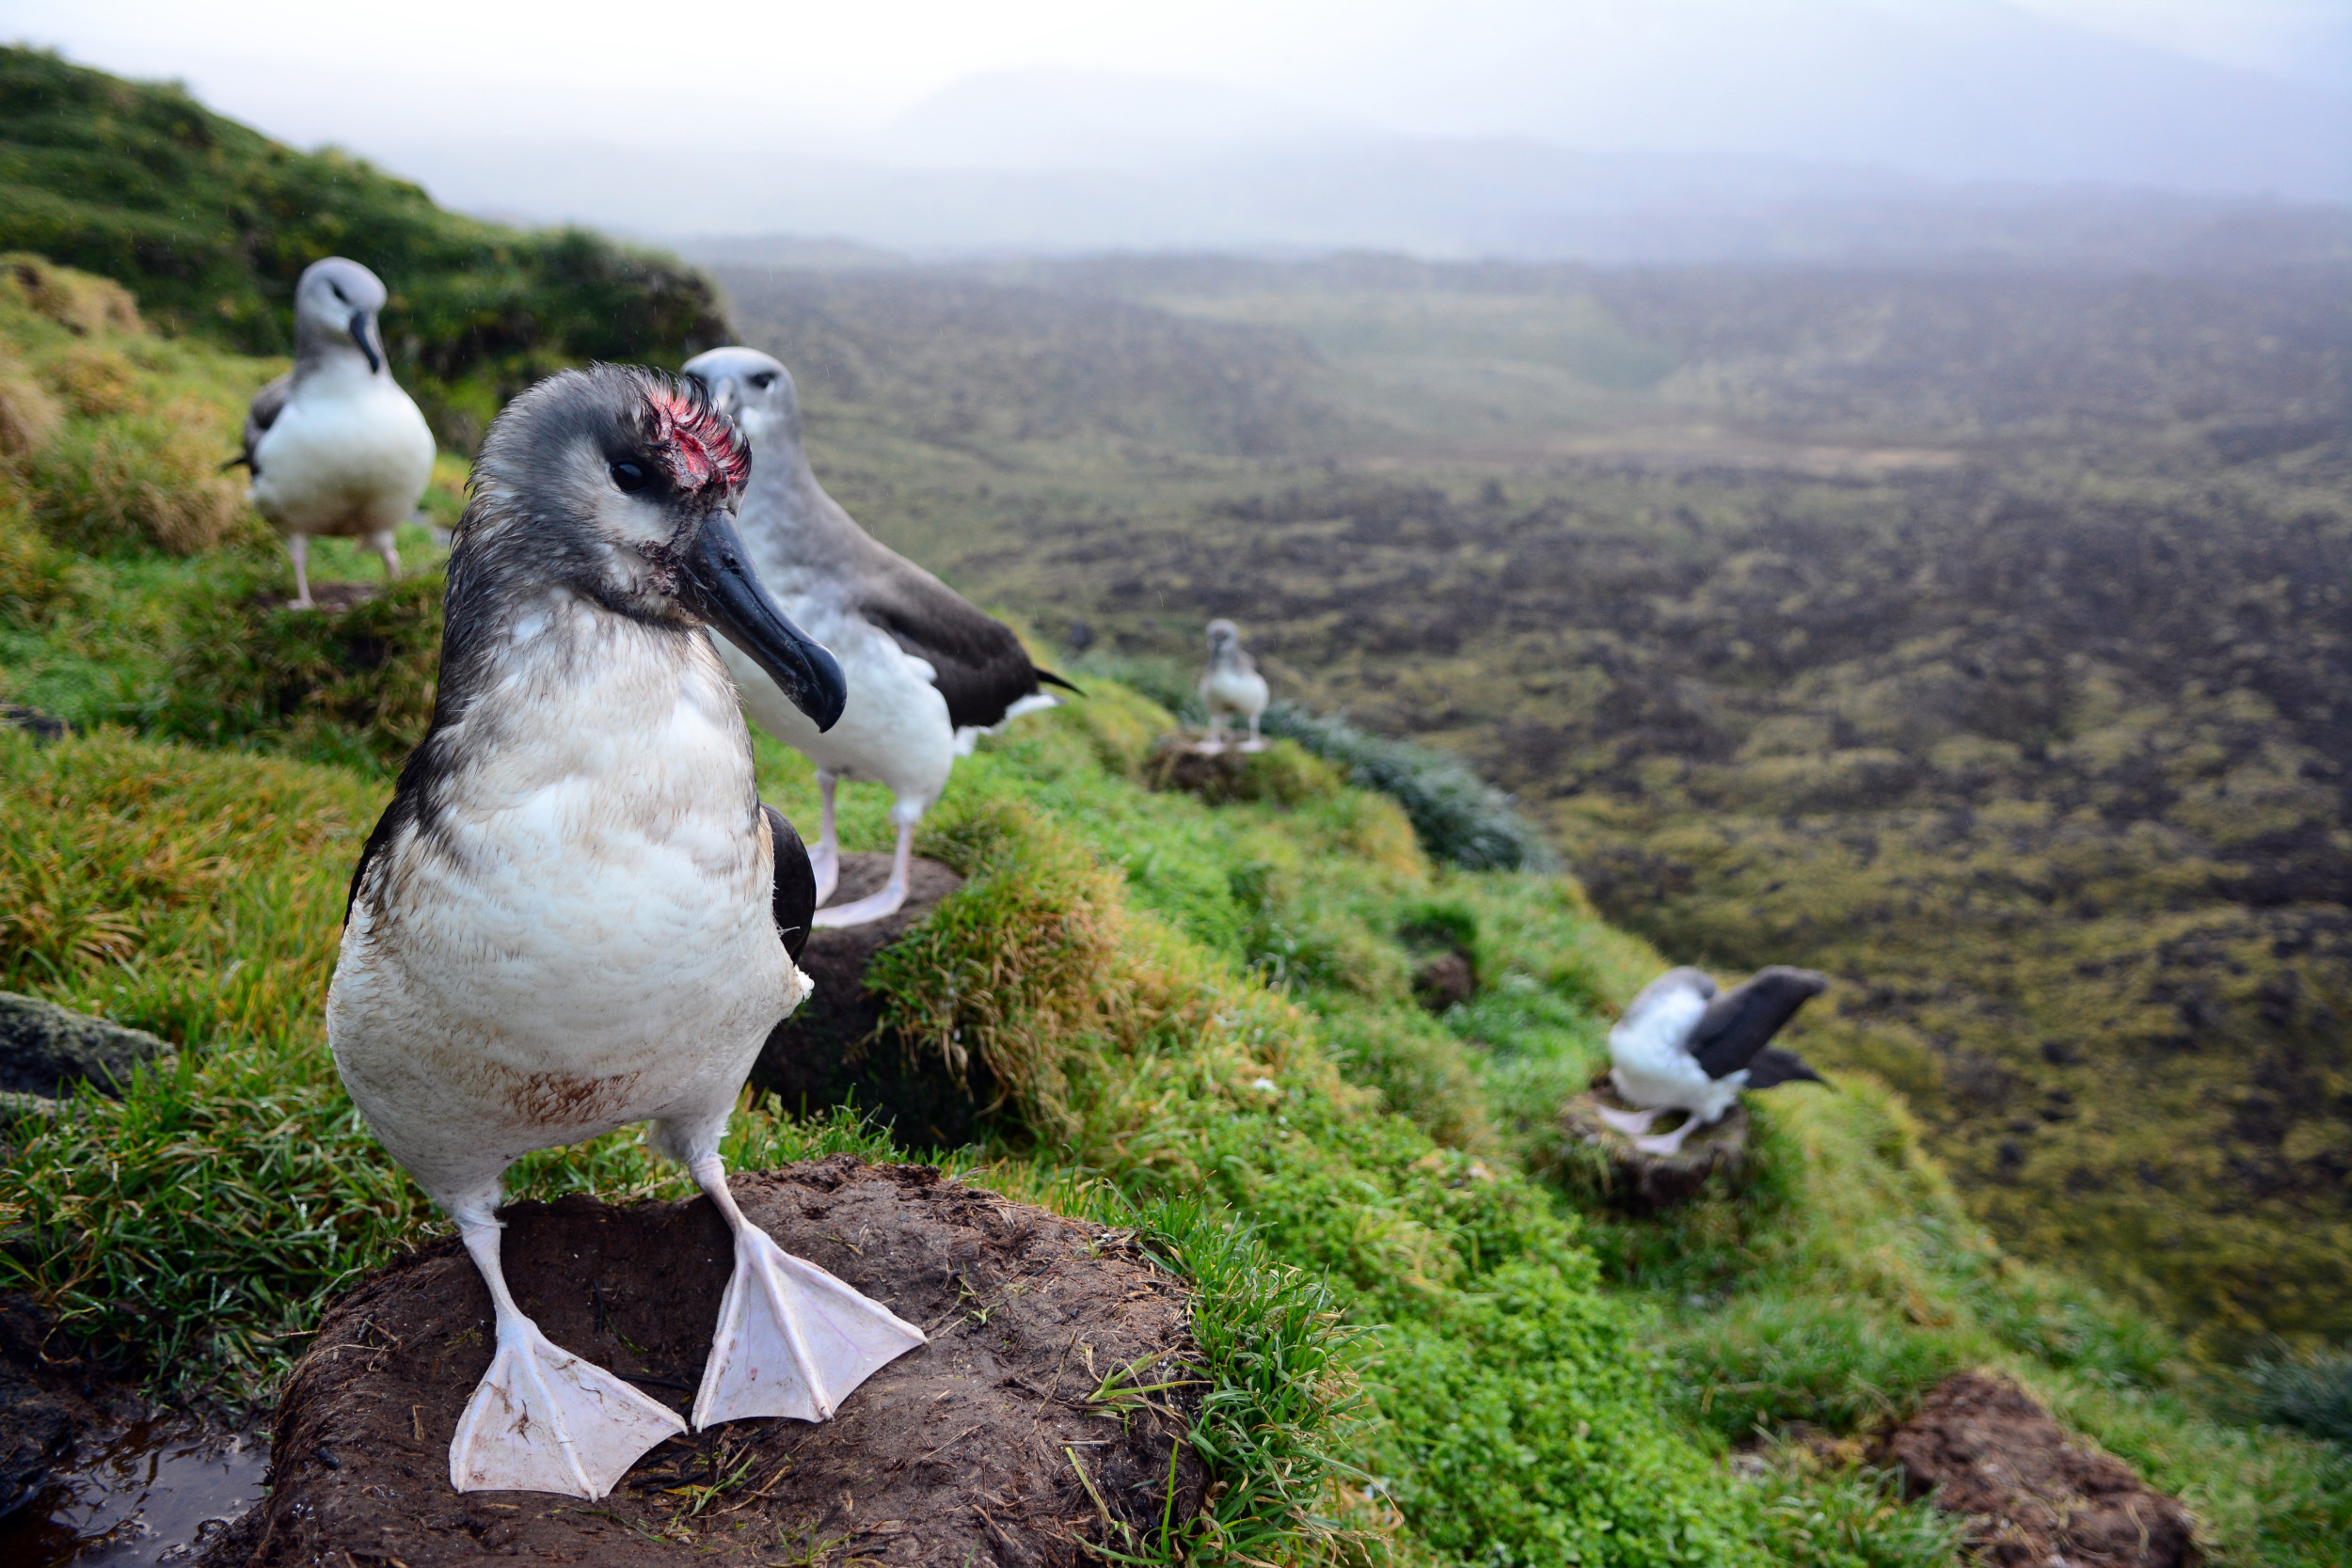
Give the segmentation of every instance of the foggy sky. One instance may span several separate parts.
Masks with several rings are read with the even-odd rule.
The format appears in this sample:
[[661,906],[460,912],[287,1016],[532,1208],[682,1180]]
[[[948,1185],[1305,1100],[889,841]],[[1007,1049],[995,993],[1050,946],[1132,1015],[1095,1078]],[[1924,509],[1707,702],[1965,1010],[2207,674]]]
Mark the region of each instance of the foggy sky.
[[[611,0],[536,4],[434,0],[326,8],[311,0],[0,1],[0,35],[60,48],[71,59],[137,77],[183,79],[207,104],[300,146],[344,145],[469,208],[531,218],[577,217],[653,234],[712,230],[708,214],[672,211],[665,150],[784,191],[813,168],[1158,169],[1174,162],[1391,138],[1510,140],[1582,152],[1752,155],[1953,181],[2084,182],[2339,200],[2352,198],[2352,4],[2344,0],[1204,0],[1108,7],[1096,0],[711,1],[670,11]],[[621,152],[608,188],[597,185],[598,149]]]

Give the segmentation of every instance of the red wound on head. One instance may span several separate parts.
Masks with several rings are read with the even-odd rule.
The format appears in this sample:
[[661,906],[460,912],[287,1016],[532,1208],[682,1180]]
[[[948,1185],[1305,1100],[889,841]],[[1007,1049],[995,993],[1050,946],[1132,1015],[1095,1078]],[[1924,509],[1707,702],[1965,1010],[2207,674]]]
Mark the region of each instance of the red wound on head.
[[730,491],[739,490],[749,475],[750,458],[748,447],[732,422],[707,405],[665,389],[651,391],[648,400],[654,418],[653,445],[668,467],[674,483],[681,491],[694,491],[715,483]]

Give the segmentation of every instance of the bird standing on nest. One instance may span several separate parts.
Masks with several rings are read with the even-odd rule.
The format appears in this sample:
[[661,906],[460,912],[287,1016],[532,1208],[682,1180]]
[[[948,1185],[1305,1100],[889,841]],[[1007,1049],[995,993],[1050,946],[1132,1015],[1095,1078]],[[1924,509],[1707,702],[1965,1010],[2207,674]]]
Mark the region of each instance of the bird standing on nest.
[[806,856],[788,823],[760,803],[735,689],[703,628],[715,628],[821,729],[842,711],[842,674],[829,654],[786,620],[761,587],[732,521],[748,458],[734,429],[703,400],[645,371],[603,366],[545,380],[506,407],[485,439],[448,571],[447,621],[434,719],[356,869],[327,1012],[328,1041],[343,1083],[387,1148],[455,1220],[496,1308],[496,1354],[460,1420],[450,1453],[453,1486],[603,1496],[639,1454],[684,1426],[663,1406],[545,1338],[510,1294],[499,1260],[501,1176],[520,1156],[650,1119],[652,1147],[683,1163],[735,1232],[736,1260],[692,1418],[697,1427],[751,1415],[820,1419],[879,1367],[925,1340],[922,1332],[749,1226],[731,1197],[717,1148],[738,1094],[769,1033],[810,990],[794,962],[815,899]]
[[1237,626],[1231,620],[1212,620],[1207,628],[1209,663],[1198,688],[1210,715],[1209,734],[1199,749],[1204,753],[1215,754],[1225,751],[1225,724],[1228,715],[1240,714],[1248,723],[1248,736],[1239,747],[1245,752],[1263,751],[1266,743],[1260,735],[1260,721],[1270,701],[1269,687],[1248,652],[1242,648]]
[[[1611,1033],[1612,1080],[1621,1098],[1640,1110],[1630,1113],[1601,1107],[1596,1113],[1646,1153],[1672,1157],[1693,1131],[1719,1121],[1745,1089],[1760,1089],[1793,1081],[1826,1082],[1796,1054],[1769,1043],[1806,1001],[1827,990],[1827,977],[1814,972],[1774,965],[1720,995],[1714,978],[1693,967],[1675,967],[1642,990]],[[1689,1113],[1683,1124],[1668,1134],[1647,1135],[1657,1117],[1676,1110]]]
[[248,499],[287,543],[296,578],[293,608],[314,608],[306,573],[309,539],[316,535],[362,538],[385,562],[389,581],[400,576],[394,531],[411,516],[431,476],[436,446],[422,415],[389,374],[375,320],[388,293],[369,268],[342,258],[326,258],[307,267],[295,288],[295,356],[293,370],[269,383],[251,400],[240,455],[223,467],[247,466],[252,475]]
[[[743,655],[722,648],[754,721],[815,763],[822,800],[818,840],[811,854],[818,888],[819,927],[854,927],[896,913],[907,896],[914,829],[978,736],[1025,712],[1056,704],[1040,683],[1077,689],[1034,665],[1013,631],[968,603],[932,575],[870,538],[819,485],[805,455],[794,384],[781,362],[754,349],[730,347],[708,351],[687,363],[684,374],[707,387],[716,407],[735,420],[751,444],[754,467],[741,511],[741,529],[753,561],[787,611],[837,655],[849,684],[848,705],[838,724],[822,732]],[[877,782],[891,789],[897,838],[891,875],[883,889],[867,898],[827,908],[839,874],[834,792],[843,779]]]

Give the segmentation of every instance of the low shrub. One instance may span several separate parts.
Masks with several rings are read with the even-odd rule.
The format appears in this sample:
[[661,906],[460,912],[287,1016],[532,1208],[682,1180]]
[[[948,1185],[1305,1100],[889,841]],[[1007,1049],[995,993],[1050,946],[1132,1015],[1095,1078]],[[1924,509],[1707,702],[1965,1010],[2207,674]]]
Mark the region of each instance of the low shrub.
[[2352,1449],[2352,1349],[2321,1349],[2298,1354],[2282,1347],[2272,1354],[2249,1358],[2241,1374],[2249,1390],[2249,1403],[2258,1420],[2294,1428]]

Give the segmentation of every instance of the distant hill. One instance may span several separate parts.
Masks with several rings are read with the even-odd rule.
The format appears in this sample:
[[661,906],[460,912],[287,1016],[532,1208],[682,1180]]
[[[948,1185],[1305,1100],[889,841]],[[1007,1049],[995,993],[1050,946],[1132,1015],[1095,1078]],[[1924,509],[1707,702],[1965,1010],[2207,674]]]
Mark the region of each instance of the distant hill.
[[1315,385],[1325,371],[1319,355],[1293,332],[1191,319],[1109,295],[1045,292],[942,273],[772,271],[725,266],[717,270],[748,341],[780,356],[817,397],[863,405],[889,427],[949,447],[1096,436],[1184,451],[1256,457],[1328,446],[1360,424],[1325,400]]
[[464,444],[507,393],[558,363],[601,357],[677,362],[725,334],[714,293],[700,274],[660,253],[630,249],[581,230],[522,232],[442,211],[418,187],[337,151],[298,152],[207,109],[175,86],[128,82],[28,48],[0,48],[0,250],[30,250],[127,284],[149,318],[176,330],[199,332],[249,354],[289,350],[291,293],[303,267],[326,254],[346,254],[376,270],[392,293],[385,320],[387,345],[447,439]]

